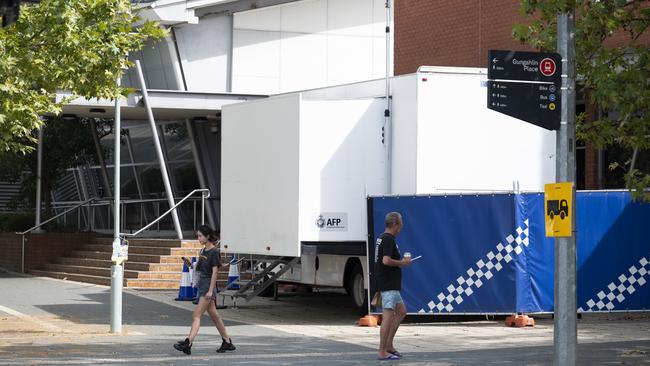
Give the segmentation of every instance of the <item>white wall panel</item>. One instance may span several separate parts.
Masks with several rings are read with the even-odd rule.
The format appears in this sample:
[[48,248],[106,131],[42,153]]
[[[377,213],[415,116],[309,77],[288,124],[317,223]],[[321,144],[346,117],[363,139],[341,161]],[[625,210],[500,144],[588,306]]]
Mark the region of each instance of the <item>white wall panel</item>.
[[[233,59],[234,61],[232,70],[233,76],[233,92],[244,93],[276,94],[280,91],[279,87],[280,83],[281,36],[281,32],[270,32],[251,30],[235,30],[233,36],[233,43],[238,46],[233,49]],[[256,78],[259,78],[259,82],[255,82]]]
[[371,37],[373,32],[373,0],[328,0],[328,24],[329,34],[336,35],[341,35],[362,36]]
[[231,40],[232,18],[228,16],[202,17],[199,23],[184,25],[176,28],[176,37],[186,83],[189,91],[200,92],[226,92],[229,88],[229,78],[231,55]]
[[282,7],[269,7],[243,12],[239,12],[234,15],[234,28],[237,29],[260,30],[269,31],[281,31],[281,21]]
[[[281,93],[379,78],[385,76],[385,13],[384,2],[379,0],[304,0],[277,6],[238,13],[234,14],[234,25],[232,87],[233,92],[248,93]],[[268,88],[270,78],[279,78],[277,89]],[[256,89],[255,77],[261,78],[259,85],[265,88]],[[261,68],[256,73],[250,68]],[[280,36],[280,42],[273,42]],[[392,75],[392,56],[390,69]]]
[[[221,229],[222,243],[227,244],[230,251],[241,253],[300,256],[300,245],[298,235],[298,170],[300,94],[294,94],[257,101],[224,106],[222,113],[222,148]],[[268,245],[270,251],[265,250]]]
[[283,32],[304,33],[322,33],[327,31],[327,25],[328,21],[327,14],[327,0],[304,0],[279,7],[282,9],[281,24],[281,29]]
[[[328,101],[303,101],[301,107],[300,142],[300,241],[328,241],[365,240],[367,229],[365,202],[365,195],[383,193],[384,184],[383,161],[383,147],[380,140],[380,132],[383,121],[383,99],[367,99]],[[330,231],[319,229],[316,224],[319,214],[333,214],[344,213],[347,218],[347,227],[341,231]]]
[[[146,83],[148,88],[153,89],[166,89],[175,90],[179,87],[176,82],[169,50],[166,40],[162,40],[154,44],[151,40],[148,40],[142,50],[134,52],[129,55],[130,60],[140,60],[141,62]],[[137,74],[134,68],[130,68],[125,74],[123,78],[123,86],[128,87],[140,88]]]
[[416,193],[416,183],[417,139],[417,75],[411,75],[396,77],[391,80],[391,88],[393,97],[391,103],[392,109],[391,113],[393,126],[392,130],[393,134],[392,145],[392,162],[391,173],[392,177],[391,186],[391,193],[405,195]]
[[427,82],[418,81],[418,138],[417,193],[453,192],[466,190],[486,191],[512,190],[512,181],[519,181],[521,190],[543,190],[543,183],[553,181],[554,175],[555,133],[487,109],[485,104],[487,88],[480,83],[486,80],[485,75],[421,74],[427,77]]
[[[386,17],[385,0],[372,0],[372,36],[376,37],[380,37],[384,38],[385,36]],[[393,8],[391,8],[391,19],[392,17],[392,10],[394,7],[395,1],[393,1]]]
[[283,61],[280,66],[280,90],[303,90],[316,88],[326,84],[327,80],[327,73],[321,71],[326,70],[327,60],[327,36],[322,34],[283,33],[281,44],[281,58]]
[[364,37],[340,36],[330,35],[328,38],[328,66],[327,70],[328,78],[328,85],[334,85],[372,79],[372,39]]

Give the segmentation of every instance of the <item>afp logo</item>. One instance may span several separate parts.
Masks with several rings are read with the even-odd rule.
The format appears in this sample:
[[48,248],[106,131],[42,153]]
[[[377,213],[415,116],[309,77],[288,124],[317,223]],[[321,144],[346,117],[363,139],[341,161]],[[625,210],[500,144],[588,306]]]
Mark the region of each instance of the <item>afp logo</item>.
[[315,222],[317,227],[322,231],[347,231],[347,213],[323,213],[319,214]]

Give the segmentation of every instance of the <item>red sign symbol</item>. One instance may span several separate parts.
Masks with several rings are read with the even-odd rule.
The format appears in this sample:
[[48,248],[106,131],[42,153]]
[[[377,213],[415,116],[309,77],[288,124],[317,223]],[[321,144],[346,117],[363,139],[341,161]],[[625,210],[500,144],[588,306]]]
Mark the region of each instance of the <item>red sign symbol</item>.
[[551,76],[555,73],[556,69],[556,65],[554,61],[550,58],[545,58],[541,61],[540,66],[540,72],[545,76]]

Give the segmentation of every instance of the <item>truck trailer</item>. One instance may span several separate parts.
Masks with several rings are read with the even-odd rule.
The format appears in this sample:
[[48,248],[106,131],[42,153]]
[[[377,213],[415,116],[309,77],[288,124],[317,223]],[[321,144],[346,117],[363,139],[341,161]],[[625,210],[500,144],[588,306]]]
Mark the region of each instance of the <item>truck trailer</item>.
[[[366,307],[368,282],[367,254],[368,224],[366,201],[367,196],[491,192],[513,191],[513,185],[520,191],[543,191],[544,184],[555,180],[555,133],[487,109],[487,70],[477,68],[420,67],[416,73],[394,77],[389,80],[389,100],[386,104],[386,80],[382,79],[273,96],[268,98],[224,106],[222,112],[221,201],[221,241],[233,252],[271,258],[294,258],[278,280],[294,283],[345,288],[359,308]],[[385,126],[385,111],[389,105],[390,124]]]

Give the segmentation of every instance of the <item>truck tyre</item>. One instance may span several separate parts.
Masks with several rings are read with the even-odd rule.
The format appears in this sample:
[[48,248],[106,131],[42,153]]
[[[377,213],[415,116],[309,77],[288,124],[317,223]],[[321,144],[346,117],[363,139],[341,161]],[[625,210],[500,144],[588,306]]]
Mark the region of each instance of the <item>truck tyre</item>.
[[561,211],[560,214],[560,218],[563,220],[566,216],[565,212],[563,211]]
[[360,263],[356,263],[352,268],[346,288],[349,289],[349,294],[353,301],[353,304],[360,314],[366,314],[368,305],[367,292],[364,287],[364,280],[362,267]]

